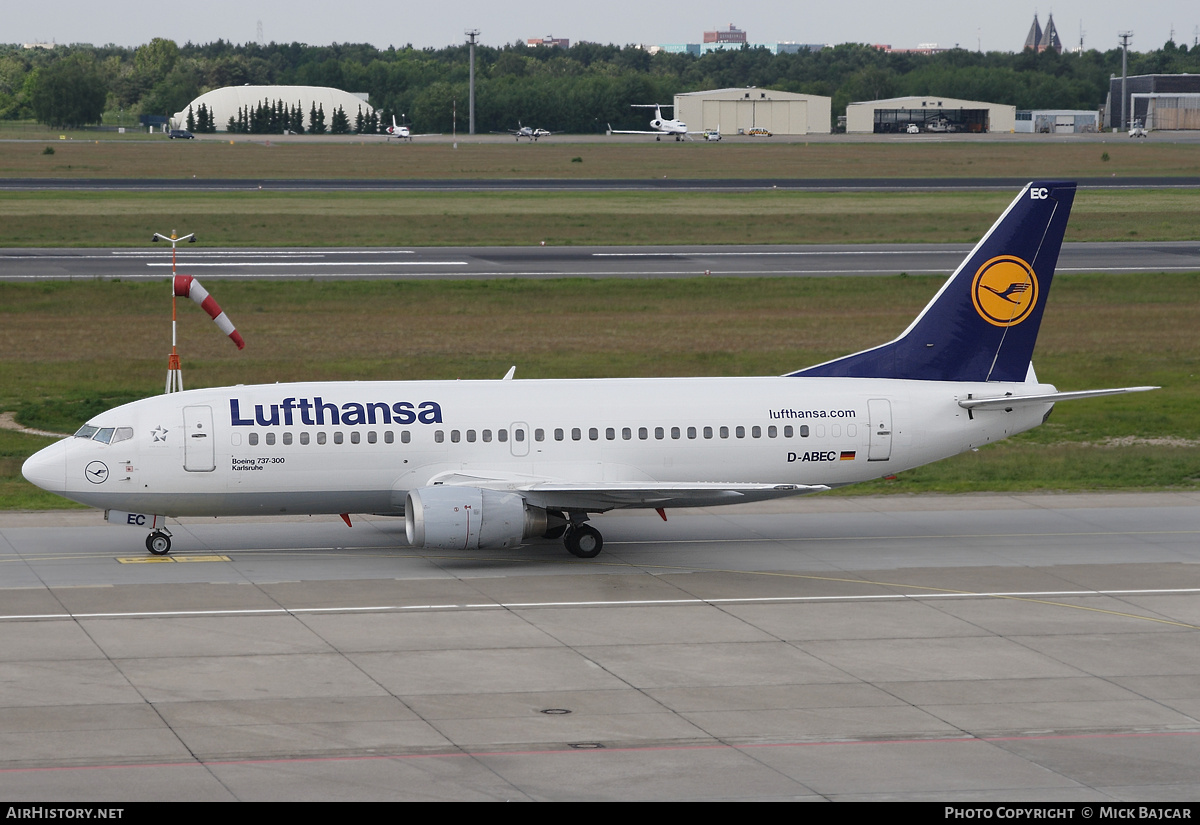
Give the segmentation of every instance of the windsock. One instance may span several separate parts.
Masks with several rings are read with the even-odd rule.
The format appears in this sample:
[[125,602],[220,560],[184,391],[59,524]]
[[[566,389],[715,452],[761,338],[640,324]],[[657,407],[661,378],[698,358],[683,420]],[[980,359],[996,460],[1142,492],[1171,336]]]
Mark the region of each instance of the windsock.
[[244,341],[227,316],[220,308],[208,292],[193,276],[183,275],[175,275],[174,280],[174,295],[182,297],[187,297],[202,307],[210,316],[222,332],[226,334],[237,346],[240,351],[245,345]]

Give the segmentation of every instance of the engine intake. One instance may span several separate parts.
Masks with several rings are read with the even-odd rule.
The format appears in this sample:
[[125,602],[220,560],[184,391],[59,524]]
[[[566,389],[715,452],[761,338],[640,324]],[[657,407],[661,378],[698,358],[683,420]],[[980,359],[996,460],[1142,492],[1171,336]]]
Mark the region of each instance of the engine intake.
[[549,524],[546,510],[530,505],[519,494],[448,485],[427,487],[413,490],[407,494],[405,512],[406,534],[411,546],[439,549],[483,549],[516,547],[526,538],[547,534]]

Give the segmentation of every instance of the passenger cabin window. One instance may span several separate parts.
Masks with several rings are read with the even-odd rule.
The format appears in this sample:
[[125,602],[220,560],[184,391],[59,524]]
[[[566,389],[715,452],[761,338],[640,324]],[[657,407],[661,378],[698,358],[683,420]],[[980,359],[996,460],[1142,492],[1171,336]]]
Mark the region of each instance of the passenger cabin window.
[[360,443],[361,438],[361,434],[357,431],[352,431],[350,434],[351,443],[356,444]]
[[564,430],[561,428],[556,428],[554,431],[554,441],[564,441]]
[[265,436],[265,441],[266,445],[274,445],[276,441],[276,435],[272,432],[268,432]]
[[513,437],[516,442],[525,442],[525,430],[522,428],[518,428],[513,431]]
[[377,435],[376,431],[368,431],[367,435],[367,439],[368,443],[373,444],[377,443]]
[[307,432],[301,432],[299,436],[299,441],[301,445],[308,445],[310,442],[310,434]]
[[697,431],[696,427],[692,426],[687,428],[687,437],[690,439],[695,439],[697,436]]
[[434,433],[434,441],[437,443],[443,443],[445,439],[445,435],[444,431],[440,430],[436,430]]
[[342,432],[338,431],[333,433],[333,439],[334,443],[339,445],[343,443],[343,436]]
[[394,443],[394,432],[390,430],[384,432],[384,439],[385,443],[390,444]]
[[289,432],[285,432],[282,436],[282,443],[285,445],[291,445],[293,441],[293,434]]
[[615,440],[616,436],[615,429],[610,427],[606,429],[605,435],[607,440]]
[[491,443],[493,436],[491,429],[484,429],[482,432],[482,441],[485,443]]
[[589,440],[596,441],[599,437],[599,433],[597,428],[589,428]]
[[401,442],[406,444],[411,442],[411,432],[406,430],[401,432]]
[[545,441],[545,431],[540,428],[534,430],[534,435],[535,441],[540,442]]
[[572,428],[571,434],[572,440],[577,441],[581,440],[582,436],[580,428]]
[[466,441],[469,443],[474,443],[477,439],[477,435],[476,431],[472,429],[468,429],[466,432]]
[[317,444],[322,445],[326,444],[327,440],[326,433],[322,431],[317,433]]
[[508,440],[508,431],[505,429],[499,429],[497,432],[497,440],[502,443],[506,443]]
[[711,439],[713,436],[713,428],[710,426],[705,426],[703,429],[703,435],[705,439]]
[[259,437],[258,433],[252,432],[248,434],[248,444],[251,446],[257,446],[259,442]]

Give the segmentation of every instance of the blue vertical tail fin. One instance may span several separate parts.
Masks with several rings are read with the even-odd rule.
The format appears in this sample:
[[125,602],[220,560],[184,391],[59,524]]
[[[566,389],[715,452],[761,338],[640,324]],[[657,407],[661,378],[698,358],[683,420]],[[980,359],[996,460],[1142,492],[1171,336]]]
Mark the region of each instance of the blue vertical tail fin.
[[794,376],[861,377],[954,381],[995,381],[1018,382],[1025,381],[1076,189],[1075,182],[1033,182],[1026,186],[904,333],[890,343],[788,374]]

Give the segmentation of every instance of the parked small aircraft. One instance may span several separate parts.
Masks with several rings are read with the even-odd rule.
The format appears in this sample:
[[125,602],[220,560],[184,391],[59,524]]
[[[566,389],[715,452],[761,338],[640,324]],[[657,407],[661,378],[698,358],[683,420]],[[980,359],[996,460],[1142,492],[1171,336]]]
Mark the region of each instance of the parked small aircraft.
[[661,112],[662,104],[631,104],[635,108],[653,108],[655,112],[654,117],[650,122],[651,130],[613,130],[610,123],[607,131],[608,135],[617,134],[638,134],[655,135],[657,140],[661,140],[662,135],[674,135],[676,142],[690,137],[695,132],[689,132],[686,123],[673,119],[664,119]]

